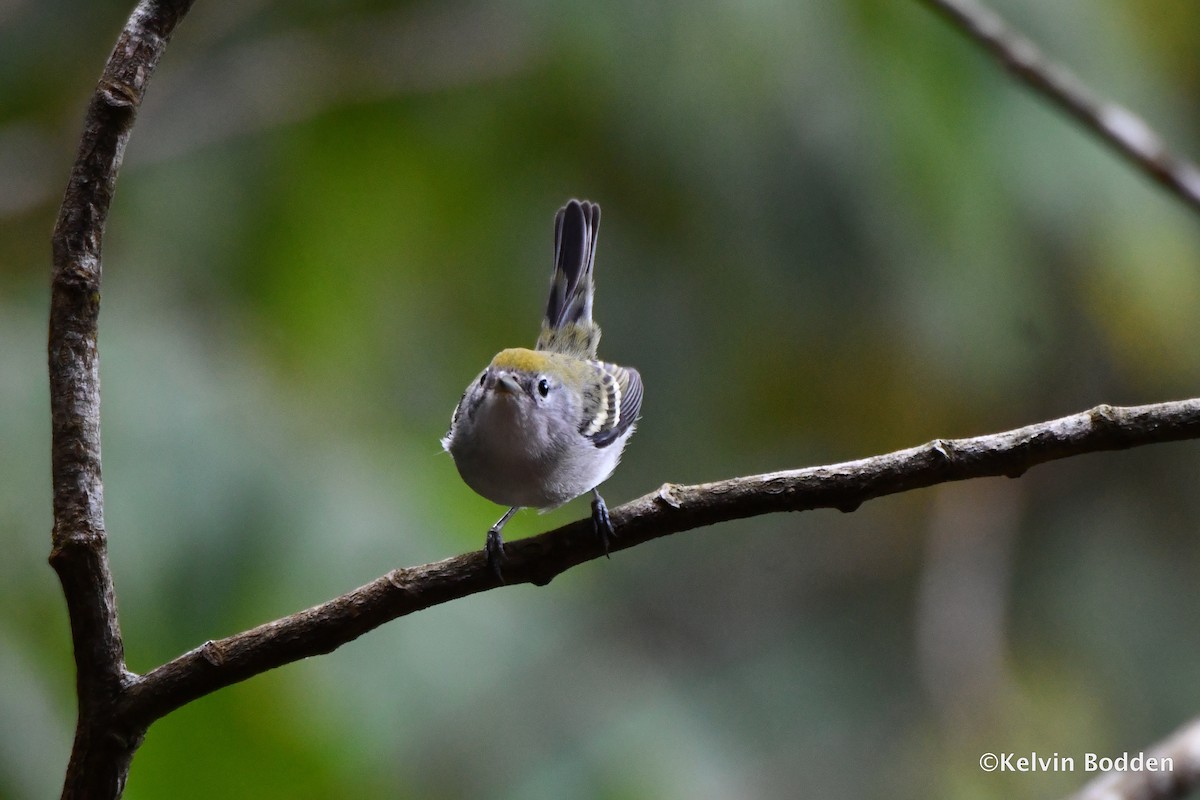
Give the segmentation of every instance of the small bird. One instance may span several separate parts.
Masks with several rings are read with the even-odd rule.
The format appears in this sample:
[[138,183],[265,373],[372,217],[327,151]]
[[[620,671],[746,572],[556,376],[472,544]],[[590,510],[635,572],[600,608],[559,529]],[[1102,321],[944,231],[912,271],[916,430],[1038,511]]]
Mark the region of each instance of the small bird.
[[605,501],[596,488],[613,473],[637,420],[643,397],[642,379],[636,370],[595,359],[601,331],[593,320],[593,268],[600,215],[599,204],[573,199],[557,212],[555,220],[554,269],[545,317],[534,349],[516,348],[501,350],[466,389],[452,415],[450,430],[440,443],[454,461],[463,480],[472,490],[493,502],[511,507],[488,531],[484,549],[490,569],[502,580],[500,565],[504,557],[501,530],[519,508],[553,509],[591,490],[592,525],[607,554],[612,527]]

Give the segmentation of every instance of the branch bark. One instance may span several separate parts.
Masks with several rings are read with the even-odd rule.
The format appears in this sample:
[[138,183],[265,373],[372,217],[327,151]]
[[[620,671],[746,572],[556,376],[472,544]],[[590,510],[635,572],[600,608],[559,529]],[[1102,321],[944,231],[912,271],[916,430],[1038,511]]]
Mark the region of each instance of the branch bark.
[[[775,512],[833,508],[848,512],[870,499],[951,481],[990,476],[1018,477],[1033,465],[1087,453],[1200,437],[1200,398],[1138,407],[1098,406],[1090,411],[997,434],[957,440],[939,439],[921,446],[851,462],[737,478],[695,486],[666,485],[611,512],[616,535],[610,550],[620,551],[657,538],[729,520]],[[333,650],[384,623],[429,607],[500,586],[479,551],[422,566],[398,569],[333,600],[221,640],[209,642],[131,681],[115,709],[127,723],[140,727],[201,696],[279,666]],[[544,585],[569,568],[604,555],[587,519],[536,536],[506,544],[505,576],[508,582]]]
[[1148,124],[1128,109],[1099,97],[1066,68],[1050,60],[1028,39],[1011,28],[992,10],[971,0],[921,0],[994,56],[1005,68],[1070,115],[1138,169],[1169,190],[1195,210],[1200,212],[1200,168],[1193,162],[1172,153]]
[[100,300],[102,239],[116,179],[136,113],[150,77],[176,25],[192,3],[143,0],[136,7],[116,43],[89,106],[77,156],[52,237],[53,267],[48,346],[52,428],[53,528],[50,561],[61,582],[69,614],[76,664],[77,728],[63,793],[64,797],[117,797],[122,793],[132,756],[142,739],[145,729],[123,727],[110,711],[133,676],[127,673],[111,572],[108,565],[100,455],[100,402],[97,327]]

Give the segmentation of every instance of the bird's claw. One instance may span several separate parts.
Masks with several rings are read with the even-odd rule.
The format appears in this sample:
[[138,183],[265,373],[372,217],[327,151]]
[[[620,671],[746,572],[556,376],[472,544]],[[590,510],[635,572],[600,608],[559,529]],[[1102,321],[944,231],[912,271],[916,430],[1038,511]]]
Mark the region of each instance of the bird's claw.
[[485,545],[485,554],[489,569],[502,584],[504,580],[501,569],[501,563],[506,560],[503,542],[499,527],[493,526],[487,533]]
[[611,521],[607,507],[605,502],[598,492],[593,492],[594,496],[591,505],[593,531],[600,541],[606,558],[610,557],[609,552],[610,540],[616,536]]

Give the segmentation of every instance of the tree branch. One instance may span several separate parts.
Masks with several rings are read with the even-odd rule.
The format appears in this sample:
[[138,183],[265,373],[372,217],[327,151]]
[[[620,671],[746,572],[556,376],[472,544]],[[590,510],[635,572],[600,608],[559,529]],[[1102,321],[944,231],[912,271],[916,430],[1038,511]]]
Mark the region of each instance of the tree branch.
[[120,728],[111,717],[112,705],[132,676],[126,671],[104,524],[100,448],[100,405],[97,324],[100,300],[102,239],[116,179],[130,131],[148,81],[176,24],[191,5],[190,1],[142,0],[133,12],[113,50],[88,109],[80,146],[53,234],[53,270],[48,345],[52,426],[53,526],[50,561],[62,584],[70,618],[77,673],[78,719],[75,740],[63,792],[64,797],[117,797],[122,791],[130,762],[145,730]]
[[[48,347],[53,441],[54,525],[50,561],[61,580],[70,618],[76,663],[79,719],[63,797],[115,798],[121,795],[132,758],[150,723],[196,698],[278,666],[331,651],[390,620],[499,585],[479,552],[389,573],[345,595],[309,609],[192,650],[140,677],[127,672],[107,551],[101,471],[97,332],[104,228],[124,150],[148,82],[174,30],[191,5],[191,0],[140,0],[110,57],[88,110],[80,147],[53,236],[53,274]],[[718,522],[768,513],[829,507],[851,512],[865,500],[949,481],[996,475],[1018,476],[1035,464],[1081,454],[1200,437],[1200,399],[1129,408],[1098,407],[1090,411],[1004,433],[959,440],[939,440],[907,450],[846,463],[739,478],[695,486],[670,485],[612,511],[617,550]],[[505,574],[509,582],[544,585],[568,568],[603,555],[587,521],[508,544]],[[1027,80],[1100,119],[1113,113],[1047,70],[1031,46],[1003,29],[976,25]],[[1148,169],[1167,156],[1159,151],[1153,161],[1120,136],[1111,136],[1121,150]],[[925,0],[944,10],[966,8],[957,0]],[[1129,134],[1129,120],[1096,130]],[[1178,162],[1164,174],[1191,176]]]
[[1195,210],[1200,211],[1200,167],[1170,152],[1150,126],[1126,108],[1098,97],[1066,68],[1050,60],[1029,40],[1008,26],[996,13],[972,0],[920,0],[948,20],[968,37],[985,48],[1006,68],[1035,90],[1064,110],[1136,167],[1172,192]]
[[[1001,433],[965,439],[942,440],[880,456],[828,466],[778,472],[692,486],[665,484],[658,490],[612,511],[616,552],[657,538],[729,520],[774,512],[834,508],[851,512],[866,500],[950,481],[989,476],[1017,477],[1034,465],[1071,456],[1176,440],[1200,438],[1200,398],[1124,409],[1103,405],[1086,412]],[[278,666],[328,652],[395,618],[499,586],[479,551],[429,564],[393,571],[339,598],[221,640],[211,641],[132,681],[119,703],[119,714],[135,726],[142,726],[199,697]],[[604,555],[586,519],[533,537],[508,543],[504,574],[509,583],[547,584],[564,570]]]
[[1147,769],[1142,771],[1110,772],[1093,779],[1077,794],[1072,796],[1071,800],[1171,800],[1185,797],[1194,789],[1200,786],[1200,719],[1194,719],[1177,730],[1171,736],[1143,752],[1146,757],[1160,759],[1169,758],[1173,762],[1170,770]]

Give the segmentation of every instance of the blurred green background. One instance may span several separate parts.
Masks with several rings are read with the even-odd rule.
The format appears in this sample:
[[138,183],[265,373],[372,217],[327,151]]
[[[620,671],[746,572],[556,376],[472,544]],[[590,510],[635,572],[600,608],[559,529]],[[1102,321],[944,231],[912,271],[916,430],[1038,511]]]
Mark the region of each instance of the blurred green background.
[[[101,334],[106,518],[130,669],[142,672],[189,648],[346,592],[386,571],[478,548],[500,510],[469,492],[438,445],[463,386],[500,347],[533,343],[549,275],[553,212],[571,195],[602,203],[597,309],[604,357],[640,368],[647,387],[642,423],[605,495],[614,506],[659,486],[858,458],[939,438],[994,432],[1108,403],[1135,404],[1200,395],[1200,234],[1195,216],[1015,83],[918,2],[297,2],[198,3],[167,51],[130,144],[107,233]],[[1024,476],[937,487],[838,511],[765,517],[667,538],[570,571],[545,588],[513,587],[442,606],[385,626],[331,655],[278,670],[195,703],[154,725],[133,765],[127,798],[451,798],[1050,797],[1078,788],[1088,774],[985,775],[976,764],[982,751],[1112,755],[1141,749],[1200,712],[1198,442],[1051,463]],[[0,1],[0,792],[13,799],[57,796],[73,730],[73,674],[64,606],[47,558],[51,520],[45,344],[51,230],[91,89],[132,3],[109,0]],[[1200,5],[1169,0],[1002,0],[993,6],[1102,93],[1135,109],[1184,153],[1200,157]],[[581,500],[551,515],[519,514],[506,533],[525,537],[588,513]]]

